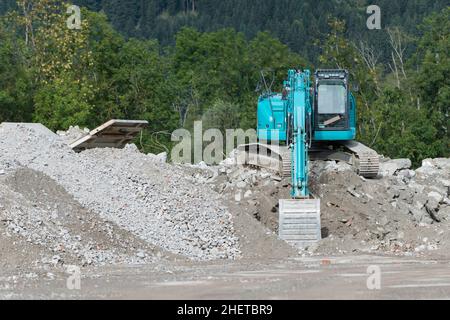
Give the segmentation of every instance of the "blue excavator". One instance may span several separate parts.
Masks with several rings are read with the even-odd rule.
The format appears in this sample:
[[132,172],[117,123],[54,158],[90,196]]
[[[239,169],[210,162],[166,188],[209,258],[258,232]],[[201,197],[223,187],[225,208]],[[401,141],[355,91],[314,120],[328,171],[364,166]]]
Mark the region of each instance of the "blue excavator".
[[328,70],[322,69],[315,72],[312,85],[310,70],[289,70],[281,93],[274,93],[268,89],[259,97],[257,111],[257,132],[258,142],[239,146],[237,156],[238,164],[262,167],[278,171],[281,177],[291,177],[291,199],[279,200],[279,237],[302,248],[321,239],[320,208],[320,200],[313,196],[308,188],[309,176],[309,160],[331,160],[344,161],[352,165],[357,173],[365,178],[374,178],[379,174],[379,156],[376,151],[356,141],[356,101],[350,89],[349,74],[347,70]]

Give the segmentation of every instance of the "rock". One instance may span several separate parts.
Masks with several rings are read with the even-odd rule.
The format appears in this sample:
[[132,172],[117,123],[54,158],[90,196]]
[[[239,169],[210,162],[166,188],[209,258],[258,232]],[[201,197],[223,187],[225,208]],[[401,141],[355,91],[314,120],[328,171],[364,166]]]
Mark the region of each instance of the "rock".
[[449,220],[450,220],[450,205],[448,205],[440,207],[439,212],[439,216],[444,219]]
[[438,204],[442,202],[444,200],[444,196],[438,193],[438,192],[433,191],[429,193],[428,192],[428,197],[434,199]]
[[439,206],[439,202],[434,199],[430,199],[425,205],[425,208],[431,219],[432,219],[437,222],[440,222],[439,215],[438,217]]
[[360,194],[355,191],[354,192],[355,188],[354,186],[352,187],[347,188],[347,192],[351,194],[353,196],[357,198],[360,198],[361,196]]
[[246,188],[247,185],[246,182],[242,181],[238,181],[240,182],[236,183],[236,187],[240,189],[242,189]]
[[167,158],[168,156],[166,152],[162,152],[155,156],[155,159],[160,162],[162,163],[166,163],[167,162]]
[[405,169],[398,172],[398,176],[405,179],[410,179],[414,178],[416,174],[415,171],[407,169]]
[[418,209],[414,207],[410,207],[409,211],[412,215],[415,221],[418,223],[422,222],[423,219],[426,214],[423,210]]
[[219,167],[219,173],[224,174],[228,173],[227,172],[227,171],[226,167]]
[[5,173],[5,172],[2,168],[0,171],[0,175],[4,175]]
[[136,255],[137,257],[142,259],[146,257],[146,256],[145,252],[141,251],[138,251]]
[[240,202],[242,200],[242,196],[240,191],[238,191],[235,195],[235,200],[236,202]]
[[431,163],[436,167],[439,169],[444,170],[450,170],[450,158],[438,158],[431,160]]
[[[450,190],[450,179],[439,179],[440,183],[446,188]],[[449,194],[450,196],[450,193]]]
[[271,178],[271,179],[275,181],[280,182],[282,181],[282,178],[280,176],[276,175],[272,175]]
[[200,162],[195,166],[201,169],[208,169],[208,165],[203,161]]
[[[1,210],[2,220],[5,213],[11,222],[6,224],[6,229],[14,236],[47,248],[57,248],[63,258],[83,266],[90,260],[94,266],[113,263],[136,262],[136,251],[114,246],[118,243],[107,239],[121,236],[123,242],[133,246],[133,241],[140,239],[153,246],[158,246],[170,252],[198,260],[220,259],[208,250],[202,250],[194,240],[201,236],[206,240],[200,244],[210,249],[218,239],[227,239],[220,256],[234,259],[239,256],[239,243],[232,224],[232,216],[219,200],[220,196],[208,182],[215,173],[204,163],[194,166],[171,165],[155,161],[153,156],[140,153],[134,145],[127,145],[124,149],[108,148],[97,148],[78,153],[73,152],[64,139],[44,127],[31,124],[2,124],[0,126],[0,168],[11,172],[28,170],[39,176],[28,183],[33,189],[33,182],[40,188],[43,183],[59,185],[57,190],[75,198],[77,205],[89,213],[84,221],[72,215],[76,213],[67,208],[41,208],[46,204],[35,201],[25,201],[21,194],[0,183],[0,199],[7,198],[17,209],[5,211]],[[110,231],[101,221],[113,223],[115,227]],[[100,230],[102,238],[91,235]],[[79,234],[83,235],[81,241],[74,237]],[[51,197],[52,190],[43,190]],[[121,235],[120,230],[126,231],[126,236]],[[72,129],[78,134],[82,130]],[[43,201],[57,201],[52,198]],[[70,210],[70,216],[64,215]],[[36,190],[37,196],[41,190]]]
[[422,161],[422,166],[416,170],[416,173],[423,175],[423,176],[438,175],[441,170],[445,170],[450,173],[450,159],[443,158],[440,158],[436,159],[426,159]]
[[434,161],[431,159],[424,159],[422,162],[422,167],[435,167]]
[[270,173],[263,171],[262,172],[261,170],[260,175],[262,179],[266,179],[270,177],[271,175]]
[[416,170],[416,174],[418,174],[422,176],[432,176],[438,174],[439,171],[434,169],[433,167],[427,166],[422,166]]
[[426,250],[427,246],[425,245],[421,245],[417,247],[413,250],[416,252],[422,252]]
[[408,159],[396,159],[392,160],[389,160],[385,162],[380,163],[380,175],[384,177],[392,176],[396,174],[398,172],[403,169],[410,169],[412,164],[410,160]]
[[53,265],[57,265],[61,260],[61,257],[58,255],[56,255],[51,258],[51,262]]
[[245,192],[244,197],[245,198],[250,198],[252,195],[253,194],[251,190],[249,190]]

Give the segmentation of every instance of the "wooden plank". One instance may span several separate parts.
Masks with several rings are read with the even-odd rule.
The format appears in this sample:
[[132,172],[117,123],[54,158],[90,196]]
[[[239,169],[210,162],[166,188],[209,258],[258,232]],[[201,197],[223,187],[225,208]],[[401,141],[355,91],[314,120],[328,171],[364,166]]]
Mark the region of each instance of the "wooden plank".
[[108,147],[115,148],[122,148],[131,141],[145,128],[149,125],[148,121],[136,120],[121,120],[113,119],[93,130],[86,136],[72,143],[71,148],[78,152],[92,148],[104,148]]
[[343,118],[339,115],[337,116],[332,118],[328,120],[323,123],[326,127],[327,126],[336,122],[340,121]]

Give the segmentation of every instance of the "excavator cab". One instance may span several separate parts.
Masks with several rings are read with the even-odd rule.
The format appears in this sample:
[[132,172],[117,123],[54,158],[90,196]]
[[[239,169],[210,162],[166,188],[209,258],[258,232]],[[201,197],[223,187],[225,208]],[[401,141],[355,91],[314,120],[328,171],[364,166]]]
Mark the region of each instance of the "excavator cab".
[[327,70],[323,69],[315,72],[314,97],[314,141],[343,141],[354,140],[356,136],[356,111],[354,98],[349,89],[349,75],[347,70]]

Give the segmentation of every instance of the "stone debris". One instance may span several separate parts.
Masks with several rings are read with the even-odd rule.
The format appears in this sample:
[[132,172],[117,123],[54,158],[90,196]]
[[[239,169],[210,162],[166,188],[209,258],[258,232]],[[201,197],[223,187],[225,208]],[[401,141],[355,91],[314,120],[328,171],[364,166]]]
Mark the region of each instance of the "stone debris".
[[[363,179],[357,175],[349,164],[335,161],[311,161],[310,190],[322,199],[322,214],[323,240],[313,248],[313,252],[330,254],[356,252],[385,252],[402,253],[423,252],[432,249],[445,248],[446,238],[450,240],[450,202],[449,198],[450,172],[450,159],[430,159],[424,160],[421,167],[416,170],[411,170],[411,161],[407,159],[388,160],[382,162],[380,176],[376,179]],[[246,211],[276,233],[278,228],[278,200],[290,198],[290,178],[280,178],[277,174],[264,169],[258,169],[234,165],[232,156],[214,168],[219,174],[215,180],[216,189],[225,198],[231,198],[246,207]],[[418,234],[436,238],[433,243],[415,250],[418,246],[416,238]]]
[[66,131],[57,131],[56,135],[58,135],[63,139],[65,143],[70,144],[84,137],[90,133],[90,129],[88,128],[81,129],[79,126],[70,126],[68,130]]
[[[203,162],[196,165],[175,165],[167,163],[167,153],[143,155],[133,143],[122,149],[92,149],[77,154],[67,145],[89,131],[74,127],[57,135],[40,125],[3,123],[0,128],[0,240],[15,246],[17,253],[26,254],[25,250],[36,250],[34,263],[57,266],[75,262],[84,265],[97,265],[121,263],[145,263],[162,259],[165,255],[175,254],[195,260],[234,259],[242,257],[241,246],[245,233],[261,232],[253,237],[260,239],[278,233],[278,199],[290,199],[290,179],[269,170],[237,165],[234,152],[217,166],[209,166]],[[335,161],[310,161],[310,191],[321,199],[322,241],[300,252],[302,256],[309,254],[346,254],[356,252],[369,253],[384,252],[407,255],[422,255],[430,252],[449,253],[450,239],[450,159],[425,159],[419,169],[413,169],[408,159],[382,159],[379,178],[366,180],[357,175],[349,164]],[[265,226],[259,231],[247,230],[240,225],[239,238],[235,230],[233,206]]]
[[399,171],[403,171],[403,172],[407,170],[408,174],[412,164],[409,159],[395,159],[393,160],[387,160],[385,161],[380,163],[380,175],[384,177],[392,176],[399,172]]
[[[129,145],[123,149],[92,149],[78,154],[72,151],[65,140],[49,131],[44,133],[24,124],[1,124],[0,129],[0,169],[11,172],[24,168],[28,168],[46,175],[55,181],[86,209],[95,213],[102,219],[109,221],[147,242],[172,252],[197,260],[205,260],[221,258],[237,259],[240,254],[238,239],[234,234],[231,214],[221,203],[219,195],[208,186],[187,173],[188,169],[163,163],[162,156],[147,155],[140,153],[134,145]],[[11,227],[19,233],[23,229],[21,225],[15,225]],[[75,127],[71,131],[79,131]]]

